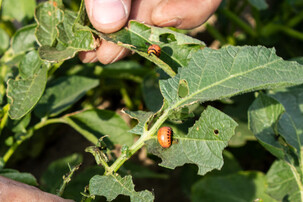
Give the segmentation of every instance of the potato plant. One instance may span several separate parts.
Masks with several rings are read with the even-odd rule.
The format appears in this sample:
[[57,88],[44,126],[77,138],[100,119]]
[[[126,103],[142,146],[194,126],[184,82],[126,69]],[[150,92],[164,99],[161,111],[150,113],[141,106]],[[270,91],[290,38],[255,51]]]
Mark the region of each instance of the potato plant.
[[[268,5],[265,1],[224,1],[217,13],[217,26],[207,22],[206,29],[211,36],[222,45],[217,49],[207,47],[206,43],[197,38],[189,36],[182,30],[155,27],[130,20],[127,27],[115,33],[109,34],[100,33],[90,26],[85,10],[84,2],[53,0],[37,3],[33,1],[20,1],[21,11],[17,12],[13,1],[4,0],[3,4],[0,31],[0,152],[1,158],[0,175],[42,188],[48,192],[79,201],[125,200],[136,201],[165,201],[149,188],[136,189],[133,180],[137,178],[167,179],[170,171],[183,167],[181,185],[188,201],[303,201],[303,171],[302,141],[303,61],[300,57],[303,37],[302,29],[296,28],[303,24],[303,4],[298,0],[278,2],[274,9],[288,11],[281,16],[268,12],[273,3]],[[25,145],[30,143],[34,148],[32,156],[38,156],[42,151],[46,140],[68,125],[91,144],[84,150],[95,158],[95,165],[79,165],[85,160],[81,154],[73,154],[52,162],[38,180],[31,174],[13,169],[19,160],[31,158]],[[131,50],[136,55],[110,65],[92,64],[82,64],[77,59],[77,52],[95,50],[100,40],[106,40]],[[275,160],[264,170],[243,170],[233,153],[233,147],[245,147],[248,141],[253,142]],[[144,158],[152,161],[155,167],[165,167],[165,175],[145,166],[134,164],[132,160],[145,148],[149,154]],[[172,128],[172,145],[167,148],[162,148],[157,139],[157,131],[164,125]],[[239,17],[246,8],[250,8],[254,26]],[[148,49],[153,43],[161,47],[161,54],[148,54]],[[40,141],[32,141],[36,136],[44,136]],[[282,40],[281,33],[290,41]],[[18,26],[11,22],[18,21]],[[109,102],[110,107],[104,106]],[[287,60],[278,55],[283,55]]]

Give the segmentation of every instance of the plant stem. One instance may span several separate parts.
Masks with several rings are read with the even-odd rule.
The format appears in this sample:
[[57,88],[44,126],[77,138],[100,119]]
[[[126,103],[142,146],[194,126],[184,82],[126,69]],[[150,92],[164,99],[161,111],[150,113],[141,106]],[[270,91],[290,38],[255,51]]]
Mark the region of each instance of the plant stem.
[[153,134],[155,134],[158,129],[164,122],[168,117],[170,113],[171,108],[169,108],[164,111],[164,112],[149,130],[145,130],[143,134],[129,149],[129,154],[121,154],[116,160],[108,169],[105,173],[105,175],[109,175],[118,170],[123,164],[126,160],[127,160],[143,146],[145,141],[146,141],[151,138]]
[[71,180],[71,178],[75,171],[77,171],[80,167],[81,164],[78,165],[72,168],[68,174],[66,175],[68,176],[63,176],[63,182],[57,194],[58,196],[62,196],[66,187],[66,186]]
[[2,7],[2,0],[0,0],[0,11]]
[[4,114],[0,122],[0,136],[2,132],[2,131],[5,126],[8,119],[8,111],[10,106],[11,105],[7,104],[3,107]]
[[120,92],[127,108],[131,110],[134,107],[132,101],[129,96],[124,83],[123,84],[121,87]]
[[26,135],[22,136],[22,138],[16,141],[7,151],[4,155],[3,158],[4,163],[6,163],[10,158],[19,146],[22,143],[26,140],[30,138],[34,133],[34,131],[35,131],[47,125],[55,123],[64,123],[64,120],[62,119],[56,118],[58,119],[51,119],[44,121],[42,121],[38,123],[28,130]]
[[233,22],[238,26],[244,31],[248,34],[252,36],[252,37],[256,37],[257,35],[254,29],[250,26],[244,21],[236,15],[230,11],[226,9],[222,9],[222,13]]

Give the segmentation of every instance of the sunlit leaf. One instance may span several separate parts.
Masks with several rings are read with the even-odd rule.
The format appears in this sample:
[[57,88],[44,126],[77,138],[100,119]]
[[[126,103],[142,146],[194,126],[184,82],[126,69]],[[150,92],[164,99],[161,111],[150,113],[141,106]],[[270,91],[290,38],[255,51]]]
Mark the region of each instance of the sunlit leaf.
[[132,181],[132,177],[128,175],[128,176],[123,177],[123,178],[118,175],[113,175],[103,176],[97,175],[92,178],[91,179],[89,185],[90,194],[95,195],[101,196],[105,196],[109,202],[110,201],[114,200],[119,194],[129,196],[131,201],[134,202],[150,202],[154,201],[154,197],[152,193],[146,190],[137,192],[135,191],[133,182]]
[[118,115],[114,112],[106,110],[92,109],[93,110],[88,110],[73,114],[64,117],[68,124],[80,133],[87,139],[96,145],[98,143],[98,139],[105,135],[108,137],[103,140],[108,144],[107,138],[115,144],[125,145],[129,145],[133,142],[133,138],[131,134],[127,132],[129,128],[123,119]]
[[39,44],[42,45],[47,45],[52,46],[54,43],[58,35],[58,31],[56,26],[63,20],[63,11],[49,2],[45,2],[38,5],[35,12],[35,17],[37,24],[37,26],[35,34]]
[[[303,66],[295,62],[285,61],[276,55],[274,49],[269,49],[260,46],[256,47],[245,46],[239,47],[228,46],[219,50],[215,50],[206,48],[195,53],[191,59],[187,67],[179,68],[178,74],[173,78],[166,80],[160,81],[160,88],[165,100],[168,102],[170,108],[177,108],[192,103],[209,101],[233,96],[237,94],[261,89],[274,88],[298,84],[303,83]],[[187,82],[189,91],[188,95],[184,97],[179,97],[178,91],[179,82],[183,80]]]
[[274,198],[280,201],[303,201],[303,199],[302,186],[303,186],[300,175],[294,166],[284,161],[275,161],[272,165],[267,174],[268,184],[268,188],[267,192]]
[[8,48],[9,44],[9,37],[7,33],[6,33],[4,29],[0,28],[0,42],[1,40],[0,47],[0,55]]
[[47,78],[47,67],[44,65],[42,65],[35,75],[27,79],[11,80],[8,81],[7,96],[9,100],[10,106],[9,114],[12,119],[19,119],[28,113],[36,105],[43,93],[46,84]]
[[36,24],[31,24],[33,25],[28,25],[21,28],[14,34],[11,41],[11,45],[13,50],[15,54],[19,54],[29,50],[32,50],[36,41],[35,34]]
[[26,19],[29,19],[33,17],[34,12],[36,5],[36,1],[34,0],[6,0],[3,2],[2,13],[2,18],[8,19],[14,21],[12,20],[16,20],[20,22]]
[[173,143],[171,147],[167,149],[163,149],[156,140],[156,136],[153,140],[147,141],[147,145],[148,151],[158,156],[162,159],[161,166],[173,169],[178,166],[181,166],[187,163],[196,164],[198,167],[198,174],[202,175],[214,169],[220,169],[223,164],[222,150],[227,146],[228,142],[234,133],[235,128],[237,125],[232,119],[223,113],[212,107],[208,107],[202,114],[199,120],[189,130],[187,135],[180,135],[176,133],[173,133],[173,140],[177,140],[177,143]]

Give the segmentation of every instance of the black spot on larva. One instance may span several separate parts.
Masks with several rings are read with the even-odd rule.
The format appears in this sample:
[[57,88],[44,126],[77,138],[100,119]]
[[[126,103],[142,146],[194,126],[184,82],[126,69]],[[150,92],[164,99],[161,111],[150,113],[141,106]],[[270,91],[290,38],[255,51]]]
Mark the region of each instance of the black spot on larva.
[[218,135],[219,134],[219,130],[217,129],[215,129],[214,132],[215,135]]

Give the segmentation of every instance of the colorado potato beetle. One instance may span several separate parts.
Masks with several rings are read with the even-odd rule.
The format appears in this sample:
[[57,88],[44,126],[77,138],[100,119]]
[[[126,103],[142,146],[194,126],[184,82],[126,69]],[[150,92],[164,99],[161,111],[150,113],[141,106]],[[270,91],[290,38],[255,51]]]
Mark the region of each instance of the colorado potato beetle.
[[157,56],[158,57],[159,57],[161,53],[161,49],[159,45],[153,44],[151,45],[150,45],[147,51],[149,55],[153,54]]
[[172,128],[165,126],[166,127],[162,127],[158,130],[157,137],[159,144],[164,148],[169,148],[171,146],[172,142]]

